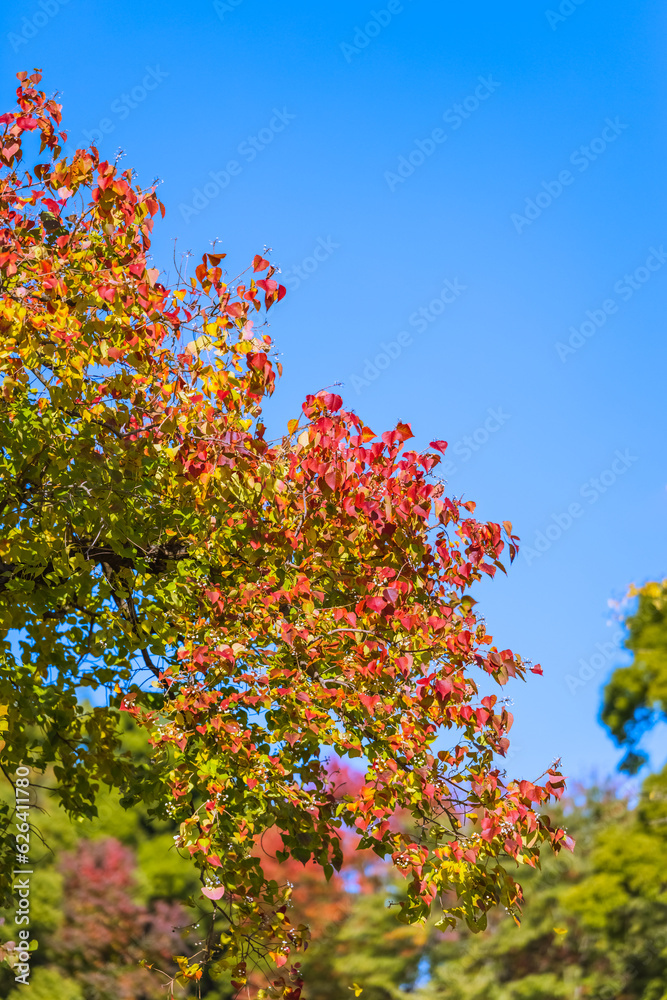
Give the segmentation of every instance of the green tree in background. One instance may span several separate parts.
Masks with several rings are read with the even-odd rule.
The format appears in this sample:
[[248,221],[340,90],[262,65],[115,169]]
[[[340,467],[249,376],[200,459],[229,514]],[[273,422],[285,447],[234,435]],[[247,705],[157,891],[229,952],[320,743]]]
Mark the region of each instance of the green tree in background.
[[[35,873],[31,884],[31,932],[39,946],[31,961],[30,1000],[150,1000],[163,996],[162,979],[138,965],[142,958],[173,972],[172,953],[187,948],[188,926],[196,917],[173,901],[196,891],[198,883],[190,867],[173,848],[174,823],[151,820],[145,805],[126,811],[117,792],[100,792],[98,817],[74,823],[43,787],[34,789],[37,798],[32,810]],[[148,761],[147,740],[129,720],[124,720],[123,747],[140,769]],[[13,970],[0,965],[0,995],[15,1000],[26,995],[24,987],[15,985]],[[0,931],[1,941],[16,940],[13,911],[7,910]],[[47,786],[52,778],[48,771],[40,784]]]
[[640,590],[632,591],[639,598],[636,612],[627,619],[628,635],[625,645],[634,655],[633,663],[627,667],[616,670],[605,690],[602,714],[602,719],[617,743],[628,751],[620,768],[634,774],[646,761],[646,754],[637,749],[644,734],[659,721],[667,719],[667,580],[662,583],[649,583]]

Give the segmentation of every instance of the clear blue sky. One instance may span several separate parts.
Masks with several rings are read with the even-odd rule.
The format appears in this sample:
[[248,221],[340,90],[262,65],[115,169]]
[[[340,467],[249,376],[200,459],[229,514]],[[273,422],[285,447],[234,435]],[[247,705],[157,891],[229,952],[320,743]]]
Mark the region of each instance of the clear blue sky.
[[[479,596],[496,640],[543,664],[546,675],[512,689],[516,719],[511,771],[534,778],[559,754],[569,775],[581,777],[612,772],[619,755],[597,722],[601,684],[620,659],[608,601],[621,599],[628,584],[667,576],[665,433],[665,291],[667,284],[665,6],[656,0],[631,5],[614,0],[440,3],[433,0],[340,0],[335,4],[246,0],[140,3],[91,0],[25,0],[2,6],[3,98],[11,101],[16,70],[42,66],[47,89],[61,91],[67,128],[77,146],[94,134],[110,159],[120,146],[145,183],[159,176],[167,214],[153,242],[156,265],[170,270],[174,247],[200,255],[216,237],[240,266],[267,245],[291,292],[273,313],[272,332],[284,357],[285,376],[269,416],[275,430],[298,411],[304,394],[341,381],[346,403],[379,432],[402,420],[411,421],[419,445],[444,437],[451,444],[450,491],[477,500],[481,517],[512,520],[526,551],[505,579],[485,585]],[[654,737],[655,761],[664,759],[664,732]]]

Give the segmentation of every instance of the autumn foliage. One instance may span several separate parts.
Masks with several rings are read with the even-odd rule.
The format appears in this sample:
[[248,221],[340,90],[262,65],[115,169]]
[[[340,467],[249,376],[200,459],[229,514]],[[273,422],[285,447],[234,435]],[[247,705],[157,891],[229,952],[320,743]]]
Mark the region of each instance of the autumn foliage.
[[[522,893],[511,872],[537,863],[542,843],[559,850],[568,838],[544,813],[545,802],[563,792],[563,778],[550,770],[543,785],[505,780],[498,764],[507,752],[512,717],[502,699],[479,696],[475,678],[488,675],[500,684],[525,676],[528,666],[518,655],[495,647],[469,593],[472,586],[517,553],[511,525],[475,521],[474,504],[449,498],[436,472],[445,441],[424,455],[410,448],[411,428],[404,423],[378,437],[330,391],[309,395],[282,439],[268,440],[260,409],[280,373],[269,337],[255,325],[285,293],[269,261],[257,255],[249,272],[232,280],[222,270],[223,253],[205,253],[193,276],[166,287],[148,257],[153,220],[165,211],[155,194],[90,148],[63,159],[60,106],[38,89],[38,74],[20,74],[17,109],[0,117],[1,141],[0,544],[1,701],[13,708],[2,754],[5,767],[53,768],[62,805],[73,815],[91,815],[100,782],[121,788],[128,806],[140,798],[179,823],[178,845],[198,869],[211,924],[200,953],[181,962],[182,979],[198,980],[204,967],[229,971],[240,989],[254,964],[268,956],[277,972],[272,995],[299,997],[298,948],[308,941],[308,928],[294,920],[290,887],[262,857],[260,841],[267,830],[278,831],[277,860],[318,866],[328,879],[341,867],[344,831],[353,831],[359,847],[391,862],[407,882],[401,920],[415,922],[441,904],[444,924],[484,928],[488,910],[500,903],[517,915]],[[149,734],[155,756],[147,769],[121,750],[118,712],[128,712]],[[358,759],[365,770],[357,786],[340,795],[327,761]],[[108,690],[110,707],[84,708],[76,695],[81,685]]]
[[90,994],[120,1000],[134,1000],[138,996],[153,1000],[164,995],[163,980],[152,973],[147,966],[154,965],[164,972],[170,970],[172,954],[183,948],[183,940],[178,931],[188,925],[187,912],[178,906],[159,900],[150,910],[133,900],[135,858],[131,851],[112,837],[93,841],[81,841],[75,852],[68,852],[60,859],[59,870],[63,878],[64,898],[62,925],[49,942],[50,949],[58,955],[60,968],[69,976],[79,981]]

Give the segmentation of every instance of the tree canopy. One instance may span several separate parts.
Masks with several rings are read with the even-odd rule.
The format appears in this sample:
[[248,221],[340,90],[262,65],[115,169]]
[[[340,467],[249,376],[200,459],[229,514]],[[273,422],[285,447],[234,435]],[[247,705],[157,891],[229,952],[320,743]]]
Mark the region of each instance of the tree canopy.
[[[477,522],[473,504],[448,497],[436,470],[447,443],[437,440],[424,455],[406,446],[413,433],[405,422],[378,437],[329,390],[309,395],[284,436],[269,440],[261,412],[281,370],[268,335],[258,324],[284,293],[271,262],[258,254],[240,277],[222,274],[223,252],[205,253],[194,274],[164,285],[148,254],[153,221],[164,211],[154,188],[142,189],[131,171],[102,160],[94,147],[62,156],[61,106],[39,89],[37,73],[20,75],[16,109],[0,116],[0,375],[0,701],[4,707],[2,766],[10,781],[18,766],[54,776],[54,793],[71,817],[94,817],[102,785],[117,788],[126,807],[145,802],[154,816],[177,824],[176,845],[194,864],[213,915],[198,952],[181,961],[181,978],[199,980],[209,965],[242,986],[252,965],[268,957],[275,969],[273,995],[297,998],[301,988],[293,953],[308,940],[308,927],[290,920],[290,885],[262,860],[261,839],[270,829],[279,835],[278,860],[317,865],[328,879],[342,866],[345,831],[354,831],[358,845],[389,861],[406,880],[400,918],[409,924],[427,917],[436,902],[445,926],[485,927],[489,909],[501,903],[518,919],[521,898],[516,865],[536,866],[544,842],[557,851],[572,841],[544,812],[544,803],[563,794],[563,777],[552,767],[540,784],[506,779],[501,767],[513,718],[503,699],[478,693],[477,676],[503,683],[541,669],[494,645],[469,589],[518,551],[511,524]],[[152,749],[149,759],[123,748],[121,718],[126,712],[146,732]],[[356,787],[340,790],[331,758],[360,758],[365,774]],[[90,709],[78,696],[82,687],[104,692],[107,702]],[[11,871],[12,840],[3,838],[3,871]]]

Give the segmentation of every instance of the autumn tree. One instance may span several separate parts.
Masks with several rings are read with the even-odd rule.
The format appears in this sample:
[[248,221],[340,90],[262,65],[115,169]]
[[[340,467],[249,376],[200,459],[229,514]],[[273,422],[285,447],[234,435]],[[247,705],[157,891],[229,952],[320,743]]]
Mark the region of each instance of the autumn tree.
[[[524,872],[525,903],[520,933],[501,908],[491,915],[486,933],[473,936],[464,926],[441,934],[432,920],[425,927],[396,925],[386,904],[395,893],[390,871],[379,890],[351,896],[346,913],[321,944],[316,940],[304,957],[304,978],[312,1000],[333,1000],[344,995],[351,981],[364,982],[363,1000],[397,1000],[407,989],[416,1000],[563,1000],[581,996],[597,1000],[653,1000],[664,997],[667,984],[667,891],[663,864],[667,849],[667,768],[660,759],[661,770],[638,777],[608,779],[601,786],[575,787],[558,808],[557,815],[577,841],[577,851],[546,857],[540,868]],[[667,583],[652,582],[630,591],[631,605],[625,619],[627,649],[633,654],[632,664],[614,669],[603,691],[603,720],[620,746],[635,757],[622,762],[622,769],[637,768],[641,739],[664,720],[667,635]]]
[[[474,584],[517,554],[511,524],[479,523],[472,504],[448,497],[436,473],[445,441],[423,455],[406,446],[412,432],[405,422],[378,437],[330,391],[310,395],[282,438],[268,441],[261,408],[281,371],[268,336],[256,323],[285,294],[269,261],[257,254],[249,271],[234,279],[222,273],[223,252],[205,253],[193,276],[165,285],[148,257],[153,220],[164,211],[153,188],[141,189],[131,171],[102,160],[94,147],[62,156],[61,107],[38,88],[40,74],[20,74],[16,109],[0,117],[0,328],[0,629],[0,699],[9,711],[1,762],[10,781],[19,765],[55,775],[55,794],[71,816],[92,816],[101,784],[119,788],[128,807],[140,799],[179,824],[178,845],[196,867],[213,913],[199,955],[181,962],[183,979],[198,980],[205,965],[243,985],[251,964],[268,960],[281,971],[271,988],[274,995],[299,996],[299,972],[290,964],[309,931],[290,920],[290,887],[264,868],[257,845],[268,828],[280,831],[278,859],[317,864],[328,879],[342,864],[342,830],[354,830],[360,846],[390,861],[407,882],[400,919],[419,922],[438,903],[446,926],[461,920],[480,930],[490,909],[501,903],[517,916],[522,893],[514,877],[518,865],[535,866],[544,842],[557,850],[569,841],[543,810],[564,788],[560,774],[548,771],[543,785],[504,779],[500,768],[513,718],[502,699],[478,694],[476,675],[504,682],[525,676],[530,665],[509,650],[495,647],[469,593]],[[126,712],[146,729],[154,751],[150,764],[138,763],[120,746],[119,717]],[[332,783],[326,760],[333,755],[364,762],[364,781],[341,799]],[[87,709],[76,696],[81,686],[106,690],[107,706]],[[11,871],[12,837],[4,837],[4,872]]]
[[168,977],[172,953],[183,950],[184,942],[177,930],[188,926],[188,915],[179,907],[159,901],[151,912],[135,902],[132,896],[135,862],[131,851],[112,837],[80,844],[76,851],[63,855],[58,866],[63,882],[63,922],[49,945],[58,955],[60,964],[68,979],[76,978],[83,985],[86,995],[91,993],[101,1000],[134,1000],[138,996],[151,1000],[164,996],[163,983],[138,963],[156,964]]

